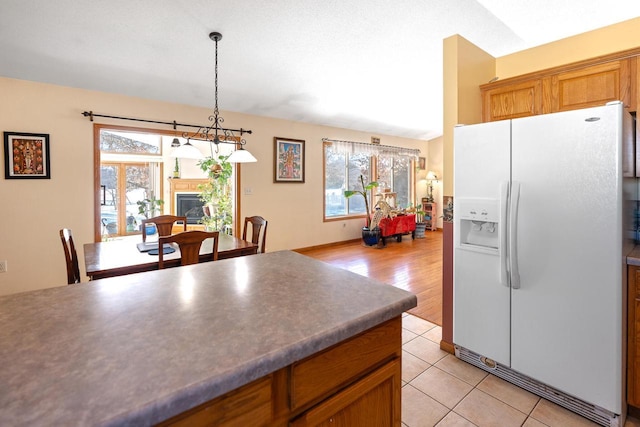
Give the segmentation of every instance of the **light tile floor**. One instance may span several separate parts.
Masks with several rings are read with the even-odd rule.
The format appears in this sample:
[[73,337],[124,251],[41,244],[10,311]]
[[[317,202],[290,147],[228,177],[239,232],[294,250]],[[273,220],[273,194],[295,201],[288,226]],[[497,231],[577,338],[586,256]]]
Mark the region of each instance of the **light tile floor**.
[[[402,401],[402,419],[403,427],[495,426],[504,427],[516,426],[533,427],[547,426],[551,427],[598,426],[593,422],[507,382],[463,361],[448,353],[440,350],[441,327],[412,315],[404,314],[403,321]],[[624,427],[640,427],[640,421],[628,417]]]

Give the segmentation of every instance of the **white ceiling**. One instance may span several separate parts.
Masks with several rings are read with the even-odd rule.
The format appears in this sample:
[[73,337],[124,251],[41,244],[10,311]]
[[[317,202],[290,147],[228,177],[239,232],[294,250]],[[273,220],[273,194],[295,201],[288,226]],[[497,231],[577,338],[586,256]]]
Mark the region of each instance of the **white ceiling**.
[[[496,57],[639,16],[640,2],[636,0],[535,0],[215,0],[120,0],[98,1],[58,0],[2,0],[0,4],[0,76],[24,79],[213,108],[214,43],[207,36],[212,31],[222,32],[224,38],[219,43],[219,109],[413,138],[429,139],[442,135],[442,39],[458,33]],[[232,128],[243,124],[225,123]]]

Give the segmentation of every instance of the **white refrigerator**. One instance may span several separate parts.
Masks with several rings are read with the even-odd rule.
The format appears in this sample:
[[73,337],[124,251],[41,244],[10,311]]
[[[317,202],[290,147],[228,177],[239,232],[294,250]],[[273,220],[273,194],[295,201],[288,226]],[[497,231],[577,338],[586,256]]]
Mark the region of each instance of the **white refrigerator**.
[[631,141],[632,119],[619,102],[600,107],[474,125],[458,126],[454,129],[454,310],[453,339],[458,357],[604,425],[620,425],[626,411],[625,384],[626,256],[633,244],[631,200],[637,200],[635,179],[622,176],[628,160],[624,153]]

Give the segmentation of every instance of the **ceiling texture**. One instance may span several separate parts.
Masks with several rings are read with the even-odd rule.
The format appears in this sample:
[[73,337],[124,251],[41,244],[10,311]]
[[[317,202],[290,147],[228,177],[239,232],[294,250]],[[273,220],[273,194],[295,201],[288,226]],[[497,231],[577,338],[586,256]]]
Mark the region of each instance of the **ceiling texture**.
[[457,33],[496,57],[640,16],[640,1],[564,0],[239,0],[54,0],[1,0],[0,5],[0,76],[212,108],[214,103],[214,44],[207,35],[214,30],[224,35],[219,44],[219,106],[222,111],[230,111],[419,139],[430,139],[442,135],[442,40]]

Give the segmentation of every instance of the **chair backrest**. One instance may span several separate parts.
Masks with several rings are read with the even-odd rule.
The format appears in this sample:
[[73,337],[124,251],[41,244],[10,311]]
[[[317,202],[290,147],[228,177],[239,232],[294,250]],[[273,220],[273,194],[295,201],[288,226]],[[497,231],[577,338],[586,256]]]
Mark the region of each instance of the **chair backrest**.
[[253,216],[251,217],[245,217],[244,226],[242,237],[243,240],[247,241],[247,235],[249,222],[251,224],[252,232],[250,241],[253,243],[258,244],[258,253],[265,253],[266,235],[268,222],[263,217],[259,216]]
[[159,237],[168,236],[172,234],[172,229],[175,222],[181,221],[183,225],[183,231],[187,231],[187,220],[186,216],[163,215],[147,219],[146,219],[141,222],[142,226],[142,239],[144,243],[147,237],[146,228],[146,224],[151,223],[155,224]]
[[204,240],[210,238],[214,238],[213,249],[211,255],[211,260],[215,262],[218,258],[219,231],[209,232],[195,230],[191,230],[164,237],[159,237],[158,241],[159,255],[159,268],[163,270],[164,266],[163,251],[164,244],[173,243],[178,244],[181,255],[181,265],[185,265],[194,264],[199,262],[199,254],[201,245]]
[[71,230],[66,228],[59,231],[59,232],[63,247],[66,263],[68,284],[80,283],[81,281],[77,254],[74,243]]

